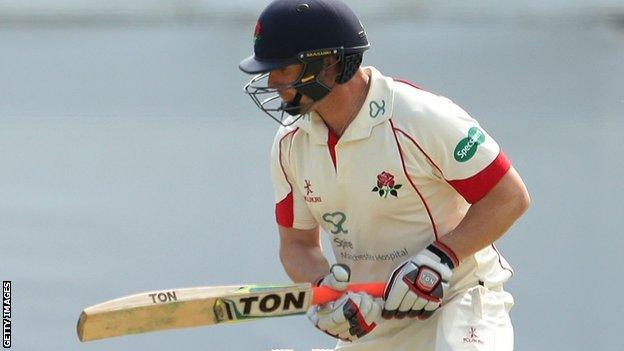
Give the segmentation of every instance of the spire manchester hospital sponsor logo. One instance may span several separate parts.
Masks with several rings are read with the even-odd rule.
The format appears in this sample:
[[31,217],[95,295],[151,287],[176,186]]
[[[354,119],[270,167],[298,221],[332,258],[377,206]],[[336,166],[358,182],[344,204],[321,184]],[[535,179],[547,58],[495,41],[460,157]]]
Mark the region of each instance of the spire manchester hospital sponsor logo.
[[3,342],[2,344],[4,348],[10,348],[12,340],[11,337],[11,281],[3,281],[2,288],[3,286],[3,292],[2,296],[3,304],[2,312],[3,328]]

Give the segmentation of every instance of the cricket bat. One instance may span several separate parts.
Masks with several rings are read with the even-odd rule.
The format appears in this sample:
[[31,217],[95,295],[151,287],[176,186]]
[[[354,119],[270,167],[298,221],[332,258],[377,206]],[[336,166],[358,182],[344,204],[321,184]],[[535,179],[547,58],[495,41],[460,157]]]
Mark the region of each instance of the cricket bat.
[[[123,297],[98,304],[82,310],[77,326],[78,337],[82,342],[126,335],[165,330],[239,322],[263,318],[304,314],[311,305],[323,304],[339,298],[344,293],[325,287],[312,287],[310,283],[285,285],[246,285],[188,288],[147,292]],[[375,297],[381,297],[386,283],[349,284],[348,290],[366,292]]]

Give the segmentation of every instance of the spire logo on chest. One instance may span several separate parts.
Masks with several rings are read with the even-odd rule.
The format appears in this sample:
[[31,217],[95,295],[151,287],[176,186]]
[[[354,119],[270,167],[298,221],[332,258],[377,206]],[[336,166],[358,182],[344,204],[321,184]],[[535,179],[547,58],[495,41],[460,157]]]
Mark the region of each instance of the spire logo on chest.
[[311,203],[318,203],[322,202],[322,201],[321,197],[315,196],[310,196],[314,194],[310,180],[306,179],[304,181],[305,185],[304,188],[306,191],[306,195],[304,195],[304,198],[306,202]]

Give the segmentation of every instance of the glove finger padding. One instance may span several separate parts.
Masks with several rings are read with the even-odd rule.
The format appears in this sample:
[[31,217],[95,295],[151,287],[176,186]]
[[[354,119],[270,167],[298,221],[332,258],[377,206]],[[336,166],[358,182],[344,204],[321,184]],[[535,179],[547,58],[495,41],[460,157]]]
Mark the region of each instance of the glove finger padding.
[[407,291],[399,307],[395,317],[399,319],[405,318],[414,307],[415,302],[418,300],[418,296],[411,291]]
[[410,260],[397,268],[392,274],[386,286],[384,293],[384,298],[385,302],[384,307],[384,311],[396,311],[409,290],[410,290],[407,284],[403,281],[402,277],[409,272],[417,268]]
[[376,327],[376,322],[381,314],[381,305],[371,296],[365,293],[346,292],[340,299],[322,306],[314,306],[308,310],[307,316],[317,328],[330,335],[346,341],[353,341],[367,334]]

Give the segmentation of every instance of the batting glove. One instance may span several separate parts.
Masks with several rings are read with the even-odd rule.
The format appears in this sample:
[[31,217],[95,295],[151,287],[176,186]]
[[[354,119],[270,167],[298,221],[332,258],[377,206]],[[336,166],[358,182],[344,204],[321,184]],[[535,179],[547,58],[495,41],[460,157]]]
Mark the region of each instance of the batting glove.
[[439,308],[445,293],[448,289],[453,269],[460,263],[452,250],[440,242],[436,241],[413,257],[406,261],[393,271],[386,285],[384,292],[384,304],[382,315],[384,319],[415,317],[422,320],[428,318]]
[[[347,292],[337,300],[320,306],[312,306],[308,311],[307,316],[316,327],[330,336],[346,341],[354,341],[366,335],[376,327],[376,322],[379,318],[381,313],[381,305],[371,296],[362,292]],[[330,269],[330,273],[321,279],[318,285],[323,286],[327,286],[335,290],[341,291],[345,290],[350,279],[350,271],[347,265],[335,264]]]

